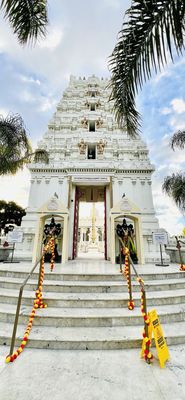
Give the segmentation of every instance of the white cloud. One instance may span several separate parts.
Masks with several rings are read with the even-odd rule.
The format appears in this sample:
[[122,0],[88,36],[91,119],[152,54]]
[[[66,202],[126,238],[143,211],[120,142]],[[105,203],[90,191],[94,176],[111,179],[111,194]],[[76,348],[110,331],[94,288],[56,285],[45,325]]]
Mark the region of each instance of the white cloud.
[[47,34],[47,37],[38,43],[38,47],[42,49],[44,49],[55,50],[59,45],[60,44],[63,37],[63,31],[59,28],[54,27],[50,29]]
[[44,112],[49,110],[53,108],[57,103],[56,99],[53,99],[45,97],[46,98],[42,98],[41,101],[39,109],[39,111]]
[[171,103],[173,109],[176,113],[180,114],[185,112],[185,102],[184,100],[179,98],[176,98],[172,100]]
[[168,114],[172,113],[172,109],[169,107],[165,107],[160,110],[160,111],[162,115],[168,115]]
[[169,69],[170,63],[170,59],[169,57],[168,67],[161,72],[160,72],[153,78],[153,82],[155,83],[159,83],[160,80],[165,77],[166,78],[170,77],[171,75],[171,71]]
[[153,178],[153,192],[154,206],[156,211],[157,217],[159,221],[160,227],[166,229],[169,234],[171,235],[178,234],[178,235],[181,233],[184,226],[183,222],[178,222],[182,217],[181,213],[171,198],[163,193],[162,190],[162,181],[160,181],[158,174],[155,174]]
[[185,115],[182,115],[181,119],[180,117],[176,115],[175,117],[175,115],[169,120],[171,121],[169,121],[172,128],[174,132],[178,130],[184,130],[185,128]]
[[2,177],[0,177],[0,184],[1,190],[0,199],[3,199],[7,201],[13,201],[17,202],[20,206],[26,207],[28,202],[28,198],[30,183],[30,174],[27,168],[23,169],[25,170],[20,171],[15,175],[6,175]]
[[31,76],[27,76],[23,75],[20,74],[19,76],[20,80],[26,83],[26,84],[28,83],[35,84],[39,86],[41,85],[41,83],[39,79],[35,79],[35,78]]

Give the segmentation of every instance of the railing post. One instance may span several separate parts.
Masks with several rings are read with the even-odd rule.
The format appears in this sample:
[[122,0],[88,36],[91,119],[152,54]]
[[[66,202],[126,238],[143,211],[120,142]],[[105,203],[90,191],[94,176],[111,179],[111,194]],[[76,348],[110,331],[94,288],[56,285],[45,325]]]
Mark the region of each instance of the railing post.
[[122,247],[120,241],[119,242],[119,247],[120,253],[119,251],[120,261],[120,271],[122,274]]
[[17,306],[15,319],[14,324],[12,336],[10,348],[10,357],[13,354],[15,343],[16,334],[18,322],[20,309],[22,297],[23,291],[23,286],[20,287],[20,288],[18,301]]
[[128,256],[128,268],[129,282],[129,299],[131,303],[133,301],[132,296],[132,286],[131,277],[131,273],[130,260]]
[[[144,287],[142,290],[143,296],[143,309],[145,314],[147,315],[147,310],[146,299],[146,295]],[[144,323],[144,330],[147,338],[148,336],[149,338],[149,327],[147,323],[145,321]],[[148,341],[146,344],[146,349],[149,353],[150,347],[150,345]],[[150,360],[147,356],[146,361],[149,365],[150,364]]]
[[37,290],[39,287],[41,277],[42,265],[42,258],[44,255],[41,257],[39,269],[38,283],[37,286]]
[[181,249],[180,251],[181,247],[180,242],[177,236],[175,236],[177,242],[177,246],[176,246],[179,252],[180,263],[182,267],[183,266],[183,262],[182,258]]

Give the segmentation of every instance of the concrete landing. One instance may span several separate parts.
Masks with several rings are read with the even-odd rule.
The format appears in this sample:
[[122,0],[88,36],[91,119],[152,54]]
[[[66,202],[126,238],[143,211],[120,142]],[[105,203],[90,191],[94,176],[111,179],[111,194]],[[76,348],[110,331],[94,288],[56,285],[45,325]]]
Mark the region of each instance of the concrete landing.
[[5,364],[4,359],[7,353],[7,347],[0,347],[0,384],[1,400],[68,400],[141,400],[145,399],[156,400],[185,400],[185,350],[184,346],[172,346],[169,348],[171,359],[166,365],[165,369],[161,369],[156,358],[152,365],[147,365],[139,356],[139,350],[85,351],[66,351],[25,349],[18,359],[12,364]]

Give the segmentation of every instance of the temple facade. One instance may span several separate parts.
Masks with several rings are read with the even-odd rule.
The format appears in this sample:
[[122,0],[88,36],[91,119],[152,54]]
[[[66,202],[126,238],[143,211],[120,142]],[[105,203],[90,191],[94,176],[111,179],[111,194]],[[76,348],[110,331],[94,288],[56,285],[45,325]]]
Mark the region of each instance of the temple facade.
[[58,249],[64,263],[69,259],[74,259],[78,256],[79,246],[78,234],[79,230],[79,202],[95,203],[100,202],[104,204],[103,221],[103,244],[104,257],[114,263],[119,250],[119,243],[116,233],[116,227],[124,218],[129,223],[133,223],[135,235],[135,244],[138,255],[138,262],[143,263],[156,261],[160,258],[158,246],[152,240],[152,232],[159,229],[158,221],[155,215],[152,196],[151,179],[154,167],[150,162],[146,145],[138,134],[135,139],[131,139],[124,130],[119,129],[113,114],[113,103],[109,101],[110,91],[108,87],[108,79],[100,79],[94,75],[87,78],[77,78],[71,75],[69,84],[60,101],[44,135],[38,147],[47,150],[49,157],[49,164],[33,163],[28,166],[31,174],[31,183],[27,213],[23,219],[22,226],[24,234],[24,242],[17,247],[17,257],[31,260],[33,254],[35,259],[39,256],[42,242],[43,226],[53,216],[62,226],[61,235],[58,242]]

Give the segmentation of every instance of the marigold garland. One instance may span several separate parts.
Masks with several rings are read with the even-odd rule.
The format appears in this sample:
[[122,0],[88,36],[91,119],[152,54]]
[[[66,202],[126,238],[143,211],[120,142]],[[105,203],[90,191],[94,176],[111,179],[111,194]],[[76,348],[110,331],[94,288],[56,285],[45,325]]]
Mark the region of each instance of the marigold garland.
[[[147,362],[147,360],[151,361],[153,358],[153,356],[151,352],[150,353],[151,341],[149,338],[146,334],[145,325],[148,325],[149,327],[150,321],[148,316],[145,312],[144,307],[144,292],[142,288],[141,291],[141,311],[144,321],[144,329],[143,333],[144,347],[144,358]],[[140,277],[136,279],[139,281],[137,282],[141,283],[141,281],[144,285],[144,282]]]
[[54,266],[55,252],[54,253],[55,247],[55,242],[53,237],[51,240],[51,246],[50,244],[51,251],[51,255],[50,266],[50,270],[53,271]]
[[130,281],[129,266],[129,250],[128,248],[124,248],[125,261],[125,265],[124,274],[127,280],[128,291],[130,299],[128,302],[128,308],[129,310],[133,310],[134,308],[134,302],[131,295],[130,288],[130,283],[131,285]]
[[[44,304],[43,300],[42,299],[42,288],[44,277],[44,256],[46,252],[47,252],[50,248],[52,253],[52,247],[54,240],[50,239],[48,243],[44,246],[43,254],[41,262],[41,268],[40,272],[38,288],[35,293],[35,295],[34,304],[31,312],[29,316],[29,321],[27,326],[21,343],[17,350],[14,351],[12,355],[8,355],[6,358],[6,363],[13,362],[22,352],[27,343],[28,339],[32,326],[36,311],[36,309],[41,308],[46,308],[48,304]],[[53,266],[54,264],[54,258],[53,260]]]
[[185,265],[181,264],[179,269],[181,270],[179,271],[185,271]]

